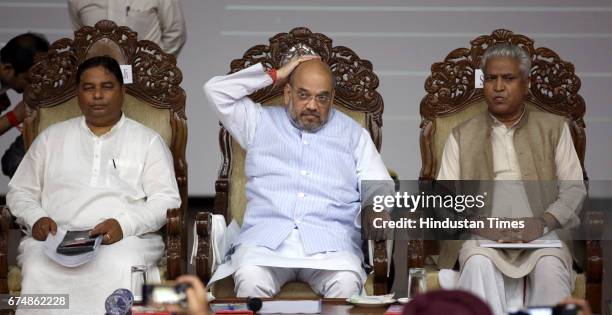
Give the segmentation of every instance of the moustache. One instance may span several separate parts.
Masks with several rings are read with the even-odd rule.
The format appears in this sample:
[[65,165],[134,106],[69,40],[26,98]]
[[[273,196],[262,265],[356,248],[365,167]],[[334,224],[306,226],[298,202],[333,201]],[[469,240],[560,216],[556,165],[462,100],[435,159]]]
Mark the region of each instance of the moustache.
[[320,118],[321,114],[319,112],[315,111],[314,111],[306,110],[308,111],[304,111],[299,115],[302,116],[311,115],[316,117],[319,118]]

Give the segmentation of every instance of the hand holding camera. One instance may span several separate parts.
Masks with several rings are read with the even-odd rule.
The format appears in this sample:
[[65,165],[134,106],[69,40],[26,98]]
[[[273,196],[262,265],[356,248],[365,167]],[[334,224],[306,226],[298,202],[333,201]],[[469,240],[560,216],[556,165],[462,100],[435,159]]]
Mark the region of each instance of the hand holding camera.
[[192,315],[210,315],[206,291],[203,284],[197,277],[190,275],[184,275],[177,278],[175,285],[145,285],[143,292],[144,300],[144,304],[152,306],[162,306],[174,313]]

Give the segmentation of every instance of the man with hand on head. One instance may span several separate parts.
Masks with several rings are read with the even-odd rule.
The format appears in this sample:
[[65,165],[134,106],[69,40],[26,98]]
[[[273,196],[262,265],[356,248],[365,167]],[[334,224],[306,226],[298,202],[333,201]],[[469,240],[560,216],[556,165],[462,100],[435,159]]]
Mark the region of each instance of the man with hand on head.
[[[125,89],[119,65],[113,58],[103,56],[90,58],[82,63],[77,70],[77,97],[82,116],[52,125],[37,136],[10,183],[7,202],[18,223],[26,229],[28,235],[20,242],[18,260],[22,268],[22,294],[64,293],[69,295],[70,312],[80,314],[103,314],[105,298],[118,288],[131,288],[131,265],[147,265],[149,279],[160,280],[156,265],[164,250],[162,238],[157,232],[165,223],[167,209],[180,207],[180,199],[173,169],[172,157],[166,145],[157,133],[126,117],[122,112]],[[91,230],[90,235],[103,237],[102,245],[92,261],[75,268],[64,267],[48,258],[44,253],[44,241],[59,230]],[[66,311],[45,309],[41,310],[19,310],[18,314],[34,313],[55,314]]]
[[[363,258],[360,233],[360,180],[388,180],[393,193],[393,184],[368,132],[352,119],[334,108],[334,78],[329,66],[316,56],[302,56],[293,58],[279,69],[265,69],[261,63],[229,75],[214,77],[204,85],[205,94],[223,125],[246,152],[245,162],[247,205],[240,233],[232,246],[230,259],[220,266],[211,279],[211,283],[233,274],[236,294],[240,297],[274,297],[286,282],[297,280],[307,282],[316,293],[331,298],[346,298],[361,292],[366,276],[362,266]],[[272,84],[284,85],[284,106],[263,106],[252,101],[247,95]],[[364,217],[388,216],[388,212],[374,213],[369,207]],[[365,219],[364,228],[370,232],[370,219]]]

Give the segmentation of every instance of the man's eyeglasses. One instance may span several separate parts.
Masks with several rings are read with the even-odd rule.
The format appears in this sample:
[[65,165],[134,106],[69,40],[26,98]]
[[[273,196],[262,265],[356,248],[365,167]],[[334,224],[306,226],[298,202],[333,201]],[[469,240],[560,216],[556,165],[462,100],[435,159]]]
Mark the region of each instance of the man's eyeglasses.
[[296,94],[298,98],[301,102],[306,102],[310,101],[314,96],[314,98],[317,104],[327,107],[331,104],[331,97],[327,95],[323,94],[324,95],[311,95],[310,93],[303,91],[297,91]]

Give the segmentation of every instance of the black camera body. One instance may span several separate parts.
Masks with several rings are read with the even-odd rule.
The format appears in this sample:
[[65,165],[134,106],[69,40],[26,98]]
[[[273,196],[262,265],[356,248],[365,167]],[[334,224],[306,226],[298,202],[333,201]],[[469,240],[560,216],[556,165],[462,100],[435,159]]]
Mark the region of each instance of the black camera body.
[[[526,314],[529,315],[577,315],[580,308],[577,304],[567,304],[565,305],[558,305],[551,307],[552,306],[530,307],[528,308]],[[520,314],[525,314],[525,312],[520,312]]]
[[552,314],[555,315],[577,315],[580,308],[578,305],[574,304],[568,304],[564,305],[558,305],[554,307],[553,308]]

